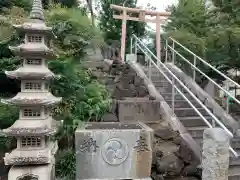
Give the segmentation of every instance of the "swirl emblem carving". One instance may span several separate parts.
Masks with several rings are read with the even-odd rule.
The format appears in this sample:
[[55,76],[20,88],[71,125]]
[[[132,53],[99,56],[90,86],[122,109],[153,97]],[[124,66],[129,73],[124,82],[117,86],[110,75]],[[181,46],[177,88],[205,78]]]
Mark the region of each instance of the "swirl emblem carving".
[[111,138],[113,139],[110,139],[102,146],[101,153],[104,160],[106,162],[111,165],[118,165],[122,163],[127,159],[129,152],[128,146],[126,142],[124,140],[116,138]]

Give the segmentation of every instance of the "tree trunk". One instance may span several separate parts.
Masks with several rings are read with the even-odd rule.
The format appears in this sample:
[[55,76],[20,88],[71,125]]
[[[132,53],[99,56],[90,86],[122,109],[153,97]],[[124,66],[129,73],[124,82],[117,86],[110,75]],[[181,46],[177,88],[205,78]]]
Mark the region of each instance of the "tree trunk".
[[95,22],[93,10],[92,4],[92,0],[86,0],[89,10],[91,15],[92,25],[95,26]]

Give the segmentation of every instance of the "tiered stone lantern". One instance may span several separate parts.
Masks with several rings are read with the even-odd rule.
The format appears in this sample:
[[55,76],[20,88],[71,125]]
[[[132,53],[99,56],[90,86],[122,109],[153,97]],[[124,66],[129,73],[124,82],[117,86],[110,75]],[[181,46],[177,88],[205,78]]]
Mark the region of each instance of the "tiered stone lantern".
[[33,0],[32,12],[31,10],[29,21],[21,25],[15,25],[16,28],[25,34],[25,38],[24,43],[16,47],[9,47],[15,54],[23,58],[23,65],[14,71],[7,71],[6,74],[9,78],[21,79],[21,91],[13,98],[6,100],[2,100],[2,102],[19,106],[20,108],[19,119],[10,127],[2,131],[7,135],[15,137],[17,140],[17,148],[11,152],[5,154],[4,160],[6,165],[12,165],[7,178],[10,180],[21,180],[25,179],[44,180],[51,180],[55,178],[55,160],[54,156],[58,148],[57,143],[51,140],[51,136],[56,132],[57,126],[56,122],[52,117],[50,108],[61,100],[61,98],[54,97],[49,90],[49,83],[52,78],[54,78],[54,74],[48,69],[47,60],[55,56],[52,51],[47,47],[51,33],[51,27],[47,27],[45,24],[41,0]]

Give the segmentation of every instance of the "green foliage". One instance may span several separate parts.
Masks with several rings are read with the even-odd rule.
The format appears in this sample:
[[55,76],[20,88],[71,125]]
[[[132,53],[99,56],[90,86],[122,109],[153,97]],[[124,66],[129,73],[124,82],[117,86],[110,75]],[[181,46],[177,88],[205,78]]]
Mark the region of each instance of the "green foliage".
[[14,45],[20,43],[22,36],[17,35],[13,27],[12,28],[12,24],[18,24],[23,22],[26,16],[26,12],[21,8],[17,7],[13,7],[10,9],[6,9],[4,12],[4,16],[0,16],[0,85],[1,87],[0,92],[1,96],[7,97],[8,96],[12,95],[19,91],[19,85],[17,81],[9,80],[5,75],[4,71],[9,70],[13,70],[17,68],[20,64],[21,62],[20,58],[16,57],[14,57],[12,53],[9,49],[9,45]]
[[54,3],[60,3],[63,7],[72,8],[76,8],[77,6],[78,1],[76,0],[54,0]]
[[[75,161],[69,157],[71,153],[74,154],[74,133],[78,125],[83,121],[87,121],[96,119],[98,120],[101,116],[109,107],[109,96],[104,86],[100,84],[92,78],[92,74],[90,70],[86,69],[80,65],[73,63],[73,60],[65,58],[50,62],[51,69],[57,74],[61,75],[61,78],[52,84],[52,90],[55,95],[64,97],[61,103],[54,111],[58,119],[63,119],[64,121],[63,125],[56,135],[57,141],[58,139],[60,149],[64,149],[69,148],[68,153],[62,157],[59,161],[58,165],[56,166],[59,177],[67,176],[64,178],[70,179],[75,176],[73,174],[73,169],[75,172]],[[71,171],[65,171],[66,168],[71,169]],[[69,163],[64,162],[68,161]]]
[[12,8],[14,6],[22,8],[27,11],[30,11],[31,10],[32,0],[1,0],[0,3],[0,13],[3,9],[4,8]]
[[208,50],[207,55],[208,59],[211,59],[212,63],[219,69],[223,71],[226,71],[230,69],[240,69],[240,62],[239,64],[240,56],[239,50],[240,44],[239,45],[240,37],[240,17],[239,19],[240,11],[240,5],[239,1],[232,0],[230,1],[218,1],[214,0],[213,2],[216,7],[212,9],[209,13],[211,15],[208,21],[207,21],[209,28],[207,35]]
[[165,28],[165,30],[170,31],[176,31],[184,29],[191,33],[195,34],[195,36],[204,36],[207,30],[206,23],[206,19],[208,18],[207,11],[204,0],[179,0],[177,5],[171,8],[171,12],[170,21]]
[[11,150],[12,138],[10,137],[0,136],[0,152],[7,152]]
[[0,125],[1,129],[7,128],[12,125],[14,121],[18,119],[19,112],[19,108],[12,106],[7,105],[0,103]]
[[[171,13],[170,21],[165,28],[168,35],[176,39],[182,44],[201,57],[202,57],[210,63],[222,71],[226,72],[228,70],[233,68],[238,70],[240,67],[240,62],[239,64],[240,56],[239,51],[240,31],[239,22],[240,5],[239,1],[235,0],[222,0],[224,1],[213,0],[214,7],[208,8],[205,5],[204,1],[200,0],[179,0],[179,4],[170,8],[172,15]],[[200,69],[211,76],[217,78],[216,74],[209,69],[199,64]],[[178,48],[176,49],[188,59],[192,62],[192,56]],[[189,67],[185,68],[189,70]]]
[[64,100],[58,107],[56,110],[56,113],[60,114],[61,117],[66,117],[66,118],[70,117],[84,121],[85,120],[89,120],[94,117],[101,115],[107,108],[109,103],[108,94],[104,86],[100,84],[96,81],[92,79],[92,74],[90,70],[83,67],[81,65],[75,64],[73,59],[67,59],[63,58],[52,62],[48,65],[55,73],[61,75],[61,78],[52,84],[52,89],[53,93],[57,96],[63,96]]
[[48,16],[48,20],[53,28],[54,33],[57,37],[54,42],[54,48],[58,54],[62,56],[73,57],[80,57],[84,55],[84,50],[88,45],[95,46],[99,46],[104,42],[99,31],[91,25],[91,22],[81,9],[73,8],[69,9],[67,8],[63,8],[59,6],[56,6],[49,10]]
[[63,101],[53,110],[55,119],[64,120],[62,125],[55,137],[59,143],[59,148],[62,150],[57,158],[56,171],[58,176],[63,179],[71,179],[75,178],[74,132],[79,124],[84,121],[99,120],[101,116],[109,107],[109,95],[105,87],[97,82],[93,77],[91,70],[85,68],[81,63],[81,61],[85,55],[85,50],[90,46],[97,47],[104,43],[99,30],[91,26],[91,22],[82,9],[69,8],[64,8],[59,6],[55,6],[48,10],[47,17],[49,23],[53,28],[54,33],[57,37],[54,41],[53,47],[56,53],[59,54],[59,58],[50,62],[49,67],[54,73],[59,75],[62,77],[56,80],[51,84],[51,88],[54,95],[63,97]]
[[208,17],[207,12],[204,1],[202,0],[179,0],[178,5],[174,6],[171,8],[171,12],[170,21],[164,28],[167,33],[167,35],[172,37],[179,41],[180,42],[188,48],[192,49],[191,50],[199,55],[203,55],[205,51],[205,35],[207,31],[206,21]]
[[56,174],[63,180],[74,180],[75,178],[75,174],[76,168],[75,166],[76,162],[75,151],[73,151],[70,149],[65,149],[67,150],[59,151],[56,158]]
[[[100,10],[99,8],[100,16],[100,21],[99,25],[100,29],[104,32],[105,40],[115,40],[120,41],[122,32],[122,27],[121,29],[122,24],[122,20],[114,19],[113,18],[113,11],[110,7],[110,4],[112,4],[112,1],[106,0],[102,0],[98,3],[100,3]],[[127,41],[129,41],[132,34],[136,34],[139,37],[145,35],[145,23],[141,22],[132,21],[128,21],[127,24],[126,31]],[[136,8],[137,0],[130,0],[126,1],[122,0],[114,0],[114,4],[118,5],[122,5],[125,1],[125,6],[127,7]],[[127,42],[128,46],[129,42]]]

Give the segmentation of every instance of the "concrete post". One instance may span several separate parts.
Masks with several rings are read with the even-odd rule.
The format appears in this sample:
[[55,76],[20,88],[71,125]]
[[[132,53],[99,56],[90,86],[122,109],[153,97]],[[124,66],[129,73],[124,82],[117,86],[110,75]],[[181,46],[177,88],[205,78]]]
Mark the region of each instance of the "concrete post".
[[229,143],[230,138],[229,136],[223,129],[219,128],[209,128],[204,131],[203,136],[203,144],[202,165],[202,170],[203,168],[202,175],[202,180],[228,180],[229,157],[229,147],[230,141]]

